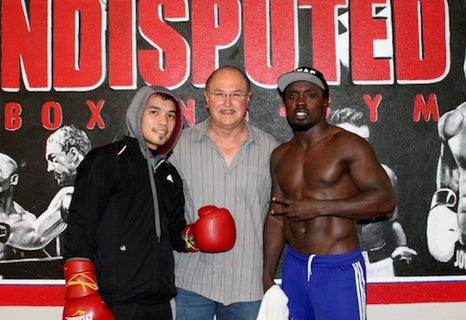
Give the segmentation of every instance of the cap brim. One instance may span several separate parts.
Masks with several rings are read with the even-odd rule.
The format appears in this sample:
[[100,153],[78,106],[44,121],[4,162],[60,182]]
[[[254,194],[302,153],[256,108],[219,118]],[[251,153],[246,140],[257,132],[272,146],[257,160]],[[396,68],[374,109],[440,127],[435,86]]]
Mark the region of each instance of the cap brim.
[[283,92],[288,85],[294,82],[301,81],[305,81],[310,82],[318,86],[323,90],[325,91],[326,90],[324,85],[321,79],[318,77],[314,75],[308,73],[300,72],[289,72],[279,77],[278,82],[278,87],[281,92]]

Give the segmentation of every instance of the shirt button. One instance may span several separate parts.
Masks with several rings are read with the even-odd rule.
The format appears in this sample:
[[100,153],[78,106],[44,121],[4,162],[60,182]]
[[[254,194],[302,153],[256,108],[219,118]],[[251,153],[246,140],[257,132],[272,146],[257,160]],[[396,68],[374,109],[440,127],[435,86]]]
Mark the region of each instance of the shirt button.
[[126,249],[126,245],[122,245],[119,247],[120,251],[126,251],[127,247]]

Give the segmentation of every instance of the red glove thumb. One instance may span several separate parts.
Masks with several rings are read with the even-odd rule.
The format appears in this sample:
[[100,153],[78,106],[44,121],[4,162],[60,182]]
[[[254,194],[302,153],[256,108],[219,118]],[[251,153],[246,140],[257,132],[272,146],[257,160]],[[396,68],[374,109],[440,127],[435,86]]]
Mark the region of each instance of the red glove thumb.
[[204,206],[199,209],[198,210],[198,215],[199,217],[204,216],[218,209],[216,206],[212,205],[206,205],[208,206]]

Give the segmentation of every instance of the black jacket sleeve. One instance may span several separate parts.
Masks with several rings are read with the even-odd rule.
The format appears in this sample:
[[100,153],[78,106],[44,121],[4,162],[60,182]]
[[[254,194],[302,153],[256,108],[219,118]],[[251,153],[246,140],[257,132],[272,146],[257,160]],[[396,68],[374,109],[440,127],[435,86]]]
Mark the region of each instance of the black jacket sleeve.
[[105,211],[106,206],[111,195],[115,181],[115,159],[112,154],[102,147],[90,151],[78,167],[77,176],[75,182],[75,187],[69,211],[69,219],[67,228],[64,234],[64,260],[74,257],[79,257],[88,258],[94,261],[96,252],[95,235],[100,218]]
[[175,184],[177,187],[175,193],[172,198],[173,204],[172,211],[169,215],[169,226],[170,242],[173,249],[180,252],[188,252],[185,242],[182,237],[182,233],[186,225],[186,222],[184,214],[185,208],[185,204],[183,188],[183,182],[175,167],[168,163],[172,170],[172,177],[174,178]]

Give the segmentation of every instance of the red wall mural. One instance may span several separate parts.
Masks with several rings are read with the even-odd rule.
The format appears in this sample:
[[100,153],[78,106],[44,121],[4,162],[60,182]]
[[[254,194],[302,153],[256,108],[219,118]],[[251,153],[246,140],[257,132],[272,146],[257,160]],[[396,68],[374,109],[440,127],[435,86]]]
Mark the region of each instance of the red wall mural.
[[324,73],[330,86],[329,122],[340,111],[357,112],[371,133],[368,137],[380,160],[395,176],[398,207],[395,217],[369,229],[371,236],[366,239],[362,232],[367,225],[361,225],[361,241],[372,264],[389,258],[392,274],[369,272],[369,303],[390,303],[466,301],[466,241],[466,217],[462,202],[465,195],[463,178],[465,152],[461,141],[465,131],[462,120],[466,111],[466,0],[235,0],[138,0],[2,0],[1,4],[0,103],[0,249],[0,305],[61,305],[64,290],[61,234],[66,227],[63,217],[72,189],[75,166],[55,155],[62,142],[72,136],[78,154],[84,155],[90,148],[109,143],[124,134],[124,113],[136,89],[145,84],[167,86],[185,101],[184,126],[191,126],[208,116],[202,94],[206,78],[217,67],[228,64],[244,69],[254,86],[248,121],[273,135],[282,143],[292,137],[276,85],[278,76],[300,66],[313,66]]

